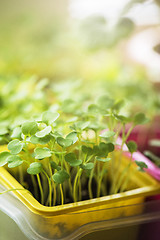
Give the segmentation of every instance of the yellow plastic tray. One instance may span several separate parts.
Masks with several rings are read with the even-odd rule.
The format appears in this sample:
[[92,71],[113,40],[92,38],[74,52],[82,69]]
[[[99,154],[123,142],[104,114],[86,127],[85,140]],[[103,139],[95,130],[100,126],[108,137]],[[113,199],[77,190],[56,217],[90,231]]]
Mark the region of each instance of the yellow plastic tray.
[[[150,196],[155,194],[160,193],[160,184],[150,176],[148,174],[136,171],[135,172],[135,167],[133,164],[131,171],[131,186],[128,188],[134,188],[130,190],[123,193],[114,194],[114,195],[97,198],[91,200],[81,201],[76,203],[66,204],[62,206],[47,207],[40,204],[29,192],[25,191],[16,191],[12,193],[15,196],[24,204],[29,211],[29,216],[28,217],[32,227],[39,235],[43,236],[48,239],[59,239],[63,238],[67,236],[77,229],[88,223],[107,220],[129,216],[141,213],[143,209],[142,205],[138,205],[139,203],[143,203],[146,196]],[[0,169],[0,182],[4,187],[8,189],[15,188],[23,188],[7,170],[2,167]],[[128,164],[128,159],[124,156],[122,161],[122,165],[121,170]],[[129,205],[135,205],[135,208],[130,208]]]

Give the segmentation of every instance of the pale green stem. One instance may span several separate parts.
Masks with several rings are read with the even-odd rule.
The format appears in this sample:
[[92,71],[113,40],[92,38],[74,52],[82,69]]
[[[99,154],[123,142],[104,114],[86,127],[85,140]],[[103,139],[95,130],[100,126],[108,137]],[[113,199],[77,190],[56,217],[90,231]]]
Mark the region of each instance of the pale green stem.
[[[119,168],[120,168],[121,164],[123,149],[123,147],[130,134],[134,127],[134,125],[131,126],[126,135],[125,134],[125,124],[123,124],[122,139],[122,143],[120,153],[118,164],[118,168]],[[116,170],[117,173],[114,178],[113,181],[113,183],[111,189],[111,195],[114,191],[115,193],[116,184],[118,180],[119,182],[118,177],[118,173],[119,173],[118,169]]]
[[49,165],[49,170],[51,178],[51,180],[53,187],[53,195],[54,193],[53,198],[53,206],[55,206],[56,202],[56,186],[53,180],[52,176],[53,174],[52,169],[50,163],[50,161],[48,165]]
[[[72,196],[72,191],[73,191],[72,187],[71,178],[68,179],[69,183],[69,187],[71,196]],[[70,175],[70,172],[68,164],[67,164],[65,160],[64,163],[67,173]]]
[[120,152],[119,158],[117,162],[117,166],[118,164],[117,168],[115,165],[114,170],[115,174],[112,181],[113,181],[112,184],[110,192],[110,194],[113,194],[114,192],[114,190],[116,186],[116,184],[118,180],[119,175],[119,171],[118,169],[120,168],[121,164],[122,155],[123,151],[123,147],[125,142],[125,124],[123,124],[122,138],[122,142]]
[[51,208],[52,202],[52,191],[51,180],[50,180],[48,175],[43,169],[43,172],[47,178],[49,187],[49,196],[48,194],[49,198],[49,205]]
[[104,162],[103,167],[101,170],[102,172],[100,176],[100,162],[98,162],[98,180],[97,193],[97,197],[100,197],[101,191],[101,185],[104,173],[103,175],[102,173],[104,172],[105,164]]
[[38,199],[38,194],[37,183],[35,179],[34,175],[31,175],[31,178],[33,186],[35,198]]
[[[35,198],[38,199],[38,193],[37,184],[34,176],[32,174],[31,176],[31,180],[33,185],[34,193]],[[29,152],[26,142],[26,137],[24,140],[26,153],[27,155],[27,159],[30,159],[28,160],[32,159],[32,158]],[[26,162],[29,166],[31,161],[24,160],[22,160],[25,162]]]
[[87,159],[86,163],[87,163],[91,160],[94,155],[92,155]]
[[89,198],[92,199],[93,198],[92,187],[92,182],[94,171],[94,167],[91,171],[89,178],[88,184]]
[[121,175],[117,184],[115,188],[114,190],[113,188],[113,193],[116,194],[120,188],[122,184],[122,183],[124,180],[125,175],[128,170],[130,167],[130,162],[129,165],[125,168],[121,174]]
[[98,179],[97,184],[97,197],[101,196],[100,195],[100,163],[98,160],[97,167],[97,174],[98,178],[97,181]]
[[77,193],[76,188],[78,176],[79,174],[78,175],[79,171],[78,169],[76,176],[74,180],[73,193],[73,198],[74,202],[77,202]]
[[78,179],[78,183],[79,191],[79,201],[81,201],[82,197],[81,193],[82,189],[80,178],[81,177],[79,173]]
[[39,175],[40,174],[36,174],[39,187],[41,196],[41,203],[43,206],[44,202],[44,196],[41,182]]
[[60,186],[61,200],[61,205],[65,204],[64,203],[64,197],[63,193],[62,184],[58,185]]
[[77,185],[77,181],[79,177],[79,174],[81,177],[82,169],[78,168],[77,173],[74,180],[73,193],[73,198],[74,202],[77,202],[77,188],[76,190]]

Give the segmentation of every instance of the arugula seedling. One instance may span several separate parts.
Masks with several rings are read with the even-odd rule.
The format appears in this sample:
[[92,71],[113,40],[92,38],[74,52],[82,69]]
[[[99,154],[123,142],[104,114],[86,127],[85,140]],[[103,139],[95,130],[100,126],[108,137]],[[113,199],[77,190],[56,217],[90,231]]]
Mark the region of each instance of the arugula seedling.
[[[119,173],[118,168],[121,164],[121,159],[124,145],[131,131],[136,124],[142,124],[148,121],[145,115],[141,113],[137,114],[132,118],[121,114],[121,109],[123,105],[123,101],[115,101],[106,95],[99,98],[96,103],[91,103],[86,110],[76,110],[79,103],[69,99],[59,103],[58,109],[64,112],[59,113],[50,111],[45,111],[38,117],[31,121],[24,121],[20,124],[13,127],[11,138],[12,138],[8,145],[9,152],[4,152],[0,153],[0,166],[8,165],[9,168],[18,167],[21,180],[23,183],[23,176],[24,172],[23,167],[27,169],[26,173],[30,176],[34,190],[33,191],[36,198],[43,204],[53,206],[61,201],[62,206],[66,200],[65,198],[67,190],[71,199],[76,202],[82,199],[83,180],[88,186],[88,190],[89,198],[93,198],[93,179],[95,180],[96,190],[96,196],[99,197],[108,191],[106,189],[108,174],[108,164],[111,163],[113,181],[111,187],[111,192],[123,191],[126,187],[129,178],[124,178],[126,171],[130,169],[131,160],[127,167],[121,175],[121,178],[118,182],[118,177]],[[118,160],[118,167],[116,170],[114,159],[115,145],[119,132],[122,127],[122,143],[120,149],[120,156]],[[134,142],[128,142],[127,145],[132,157],[133,152],[137,150]],[[132,123],[130,128],[127,133],[125,127],[127,123]],[[70,128],[73,131],[68,131],[69,123],[74,123]],[[146,167],[138,163],[141,168],[141,170]],[[40,191],[40,195],[37,189],[37,185]],[[7,134],[4,130],[3,134]]]

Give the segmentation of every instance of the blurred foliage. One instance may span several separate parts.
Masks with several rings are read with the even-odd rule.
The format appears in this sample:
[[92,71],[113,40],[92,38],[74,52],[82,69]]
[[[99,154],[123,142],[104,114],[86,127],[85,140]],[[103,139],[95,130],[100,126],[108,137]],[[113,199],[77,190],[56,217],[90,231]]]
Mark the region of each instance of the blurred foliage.
[[11,17],[0,22],[1,36],[1,45],[0,68],[0,75],[12,75],[27,74],[38,74],[38,76],[42,77],[51,76],[49,77],[62,78],[76,74],[78,67],[80,62],[78,57],[79,51],[75,43],[73,38],[69,32],[68,26],[60,19],[55,16],[48,20],[39,20],[39,16],[33,14],[33,13],[22,11],[22,13],[18,15],[14,15]]
[[87,48],[92,50],[96,50],[100,48],[107,48],[109,49],[115,47],[122,39],[130,36],[134,29],[134,23],[131,19],[124,17],[120,18],[116,24],[111,28],[107,21],[104,17],[100,16],[92,16],[83,20],[80,27],[80,34],[83,39],[83,41]]
[[[44,14],[48,11],[41,9],[40,14],[30,8],[24,9],[22,3],[20,4],[21,8],[17,13],[14,9],[19,7],[13,6],[13,11],[8,10],[8,5],[3,9],[4,2],[0,11],[2,21],[0,22],[1,36],[0,74],[2,76],[19,75],[24,74],[37,75],[41,78],[44,77],[48,77],[55,81],[72,78],[83,78],[86,80],[98,80],[102,78],[108,79],[108,73],[114,64],[115,69],[111,69],[114,73],[119,68],[118,64],[122,64],[131,65],[125,59],[123,55],[123,48],[121,45],[126,43],[128,39],[136,32],[136,26],[132,19],[125,16],[125,13],[136,4],[142,4],[146,1],[134,0],[128,2],[121,13],[116,17],[116,21],[112,23],[101,15],[91,16],[78,23],[78,21],[70,18],[67,14],[67,1],[63,0],[64,4],[60,7],[64,10],[59,9],[60,15],[56,14],[55,6],[53,4],[52,14]],[[25,2],[24,7],[27,6]]]
[[[35,117],[41,112],[48,108],[50,100],[49,97],[47,88],[48,84],[48,79],[43,79],[39,80],[36,76],[29,77],[29,76],[20,76],[21,82],[18,77],[13,76],[9,78],[0,78],[0,90],[1,88],[0,95],[0,130],[4,129],[8,131],[13,128],[15,123],[20,122],[20,123],[24,121],[24,119],[30,119],[31,117]],[[1,141],[1,133],[0,135],[0,143]]]
[[[27,10],[22,9],[18,15],[15,14],[2,17],[3,21],[0,22],[1,36],[0,77],[0,127],[12,129],[15,122],[38,116],[39,113],[48,109],[57,109],[56,100],[65,100],[65,104],[61,106],[63,110],[68,111],[68,109],[77,109],[78,114],[81,104],[85,100],[89,103],[92,99],[96,99],[102,95],[122,99],[126,99],[125,114],[129,112],[143,111],[151,117],[158,113],[160,109],[160,96],[159,91],[155,91],[146,72],[145,68],[129,61],[124,54],[125,44],[131,36],[135,34],[136,30],[136,26],[132,19],[125,16],[124,11],[117,18],[117,20],[112,26],[107,19],[102,16],[92,16],[85,19],[78,24],[64,15],[63,17],[53,16],[48,19],[39,16]],[[130,1],[124,8],[126,12],[137,3],[141,4],[145,1]],[[159,45],[157,45],[154,50],[159,52]]]

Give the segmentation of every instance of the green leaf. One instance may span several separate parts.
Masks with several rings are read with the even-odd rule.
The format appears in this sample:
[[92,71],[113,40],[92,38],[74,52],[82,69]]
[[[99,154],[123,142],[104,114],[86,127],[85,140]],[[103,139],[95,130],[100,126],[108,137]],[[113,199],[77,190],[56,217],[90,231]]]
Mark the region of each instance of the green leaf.
[[123,123],[126,123],[130,121],[131,120],[127,117],[123,115],[114,114],[114,117],[119,121]]
[[14,155],[10,155],[7,159],[8,163],[8,167],[11,168],[13,168],[19,166],[23,163],[23,160],[18,156]]
[[144,113],[137,113],[134,117],[134,121],[133,119],[134,125],[138,125],[147,123],[149,121],[148,117],[147,119]]
[[61,170],[61,167],[57,165],[54,161],[50,161],[51,167],[54,169],[59,170],[57,171]]
[[69,133],[66,137],[66,139],[68,139],[72,140],[72,144],[75,144],[73,143],[77,142],[78,139],[77,134],[76,132],[73,132]]
[[93,154],[93,149],[90,147],[88,147],[84,145],[82,145],[82,151],[89,156]]
[[39,162],[34,162],[33,164],[32,162],[27,170],[27,173],[33,175],[35,175],[41,173],[43,171],[43,167],[41,163]]
[[77,108],[77,103],[71,99],[67,99],[63,101],[62,106],[62,111],[65,113],[71,113],[75,112],[75,111]]
[[42,121],[47,124],[52,124],[60,115],[58,114],[60,113],[47,111],[43,113],[42,116]]
[[70,118],[65,122],[69,123],[73,123],[77,121],[78,119],[78,117],[76,116],[71,118]]
[[100,113],[100,111],[99,106],[95,104],[92,104],[88,106],[88,112],[93,113],[91,114],[96,114]]
[[107,109],[112,108],[114,104],[114,100],[112,99],[106,95],[99,97],[97,101],[98,105],[103,109]]
[[108,162],[112,159],[110,158],[104,158],[96,157],[95,160],[103,162]]
[[11,138],[13,139],[17,138],[15,139],[21,139],[21,136],[22,132],[21,127],[16,127],[15,129],[14,127],[12,134],[11,133]]
[[115,134],[115,132],[113,131],[106,131],[104,132],[100,135],[99,136],[103,138],[109,138],[114,136]]
[[8,149],[10,150],[11,154],[15,154],[15,155],[21,152],[23,148],[23,143],[17,139],[13,140],[8,144]]
[[95,131],[102,128],[101,127],[97,122],[90,122],[90,125],[89,123],[88,128],[94,130]]
[[82,165],[82,160],[79,160],[77,159],[75,154],[73,153],[67,153],[69,154],[65,155],[65,160],[71,165],[69,166],[75,167],[80,165],[81,163]]
[[80,167],[85,170],[90,170],[94,168],[94,163],[90,162],[91,163],[81,164]]
[[34,144],[39,144],[44,145],[48,143],[51,139],[50,135],[46,135],[46,136],[42,138],[36,137],[35,135],[30,138],[30,142]]
[[81,131],[87,128],[90,123],[89,121],[80,121],[75,123],[76,129],[81,130]]
[[96,155],[99,153],[99,148],[96,144],[93,148],[93,154]]
[[0,167],[4,166],[8,161],[7,162],[7,158],[11,155],[10,152],[4,151],[5,152],[1,152],[0,155]]
[[125,102],[124,101],[122,98],[121,100],[119,100],[116,102],[115,103],[112,108],[113,110],[118,111],[123,107]]
[[55,183],[60,184],[61,184],[66,180],[70,178],[69,174],[64,170],[61,170],[57,172],[53,175],[52,176],[53,179]]
[[135,161],[135,162],[139,168],[138,167],[139,171],[142,171],[143,172],[145,167],[146,170],[148,167],[145,162],[141,161]]
[[137,151],[137,146],[136,142],[132,141],[128,141],[130,142],[127,142],[127,146],[129,151],[131,154]]
[[72,145],[73,143],[71,139],[65,139],[61,137],[58,137],[57,140],[57,142],[61,147],[66,148]]
[[114,151],[114,147],[113,143],[107,143],[101,142],[99,145],[99,147],[100,151],[98,155],[102,157],[107,157],[105,156],[109,154],[107,153]]
[[110,153],[108,152],[113,152],[115,148],[114,149],[114,144],[110,142],[111,143],[106,143],[107,152]]
[[35,134],[37,132],[38,128],[38,126],[36,122],[35,121],[29,122],[30,121],[23,123],[22,126],[22,133],[27,136],[31,136]]
[[35,136],[41,138],[45,137],[47,135],[52,131],[52,127],[50,126],[48,126],[43,129],[43,130],[36,132]]
[[35,155],[35,159],[39,159],[40,160],[51,156],[52,154],[49,148],[44,148],[46,147],[42,148],[38,147],[34,149]]
[[83,144],[81,148],[83,153],[87,154],[88,152],[88,147],[84,145]]
[[7,128],[3,127],[3,129],[1,126],[0,131],[0,135],[4,135],[8,133],[9,132]]
[[100,157],[106,157],[108,154],[108,150],[107,152],[108,148],[106,147],[106,143],[102,142],[101,142],[98,147],[99,149],[98,153],[96,154]]

